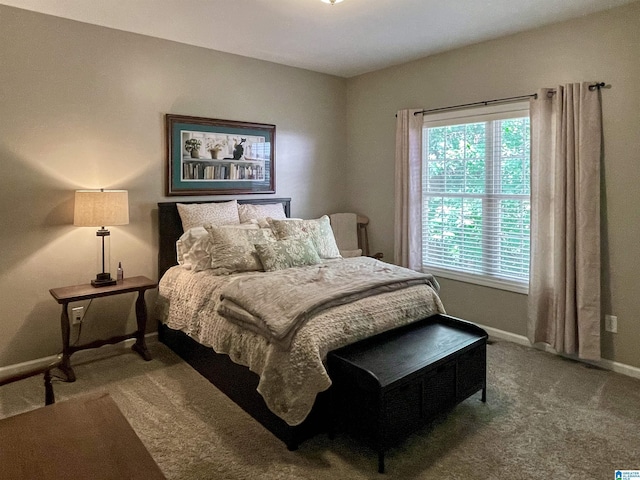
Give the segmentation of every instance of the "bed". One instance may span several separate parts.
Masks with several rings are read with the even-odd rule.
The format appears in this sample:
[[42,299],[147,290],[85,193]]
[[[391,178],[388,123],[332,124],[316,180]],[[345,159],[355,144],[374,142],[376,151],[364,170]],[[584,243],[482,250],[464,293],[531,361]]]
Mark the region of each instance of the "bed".
[[[191,316],[203,316],[204,307],[189,304],[184,298],[192,296],[190,286],[196,281],[209,289],[194,296],[203,305],[208,304],[207,298],[216,297],[220,285],[260,282],[265,275],[280,275],[279,279],[291,274],[286,272],[249,273],[241,282],[236,277],[243,274],[224,276],[212,276],[209,271],[190,273],[177,266],[176,243],[184,232],[176,201],[158,203],[159,227],[159,245],[158,268],[160,280],[162,310],[159,328],[159,338],[213,384],[293,450],[304,440],[324,430],[328,424],[330,380],[322,365],[328,348],[335,348],[360,339],[365,335],[378,333],[391,328],[387,322],[392,312],[403,309],[402,320],[405,324],[435,313],[445,313],[436,293],[437,286],[416,278],[417,283],[395,291],[380,290],[380,294],[325,308],[300,328],[280,337],[265,340],[259,331],[243,329],[244,324],[231,323],[219,318],[215,320],[215,327],[194,326],[191,317],[184,319],[178,313],[184,310],[191,310]],[[314,344],[326,328],[325,323],[335,329],[343,328],[346,335],[328,346]],[[290,198],[237,200],[238,204],[263,205],[281,204],[286,216],[290,217]],[[289,379],[289,370],[303,370],[305,377],[300,381],[299,396],[307,398],[299,404],[295,394],[298,379],[287,380],[282,383],[283,398],[274,398],[280,388],[281,377]],[[339,268],[350,268],[346,260],[324,260],[316,269],[333,268],[332,262]],[[381,261],[355,258],[358,268],[381,268]],[[310,345],[311,353],[288,352],[284,344]],[[268,365],[271,360],[278,357],[286,370],[282,373]],[[242,352],[240,346],[258,344],[260,354]],[[414,297],[430,295],[430,301],[413,307]],[[179,202],[183,204],[221,203],[225,200],[209,202]],[[310,390],[306,383],[308,375],[317,391]],[[216,312],[224,310],[217,302],[213,307]],[[385,266],[389,276],[398,273]],[[211,330],[223,338],[208,336]],[[310,360],[299,360],[301,355],[308,355]],[[301,268],[307,271],[317,267],[310,266]],[[408,302],[412,307],[397,307]],[[259,283],[253,283],[253,288],[260,288]],[[389,303],[383,309],[380,302]],[[367,309],[376,311],[369,314]],[[212,317],[220,317],[212,312]]]

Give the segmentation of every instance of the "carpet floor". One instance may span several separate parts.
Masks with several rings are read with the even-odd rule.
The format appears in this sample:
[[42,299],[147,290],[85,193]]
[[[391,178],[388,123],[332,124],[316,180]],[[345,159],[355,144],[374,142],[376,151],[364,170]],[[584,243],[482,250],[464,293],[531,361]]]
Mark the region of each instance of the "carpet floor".
[[[166,347],[158,342],[149,343],[154,360],[146,363],[128,349],[114,348],[99,359],[73,365],[78,379],[75,383],[53,382],[57,402],[80,395],[100,391],[108,391],[169,480],[243,479],[417,479],[613,479],[616,469],[640,469],[640,380],[598,369],[541,351],[504,341],[497,341],[487,346],[488,378],[487,404],[482,403],[478,393],[457,406],[453,411],[421,429],[386,454],[387,474],[377,474],[377,454],[348,435],[338,435],[332,441],[322,434],[303,443],[298,451],[292,452]],[[32,378],[0,388],[0,419],[42,406],[44,395],[41,378]]]

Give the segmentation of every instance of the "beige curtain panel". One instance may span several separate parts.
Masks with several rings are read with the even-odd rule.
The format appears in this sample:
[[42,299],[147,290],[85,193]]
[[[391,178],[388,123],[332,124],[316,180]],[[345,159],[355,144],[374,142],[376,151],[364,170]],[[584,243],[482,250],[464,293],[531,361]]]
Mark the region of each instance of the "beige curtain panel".
[[421,154],[422,148],[422,134],[423,114],[416,114],[418,109],[400,110],[397,114],[395,166],[395,216],[394,239],[394,263],[417,271],[421,271],[422,265],[422,197],[421,186],[422,164]]
[[602,136],[600,92],[596,89],[590,91],[588,83],[576,83],[538,91],[537,99],[531,99],[531,209],[531,251],[528,336],[531,343],[546,342],[559,353],[578,354],[580,358],[596,360],[600,358],[600,334],[601,312],[600,283],[600,171]]

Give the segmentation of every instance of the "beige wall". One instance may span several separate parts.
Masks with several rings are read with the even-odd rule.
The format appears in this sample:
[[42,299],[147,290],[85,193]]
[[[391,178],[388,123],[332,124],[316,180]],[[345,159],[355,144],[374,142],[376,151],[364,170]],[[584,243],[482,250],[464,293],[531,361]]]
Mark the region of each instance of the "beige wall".
[[[640,267],[640,224],[638,213],[640,190],[637,185],[640,175],[640,60],[640,2],[625,7],[536,30],[460,49],[414,62],[349,79],[347,117],[349,160],[347,167],[350,206],[371,217],[370,236],[374,250],[382,250],[389,259],[393,251],[393,192],[395,112],[404,108],[434,108],[533,93],[539,88],[580,81],[605,81],[613,87],[602,92],[605,148],[603,192],[603,290],[605,311],[618,315],[618,334],[603,333],[603,357],[640,368],[638,349],[640,342],[640,295],[636,292]],[[526,333],[526,296],[442,279],[442,298],[449,313],[496,328],[522,335]]]
[[[165,161],[163,115],[169,113],[276,124],[276,195],[291,197],[294,216],[313,216],[335,210],[343,200],[344,182],[341,170],[346,148],[346,83],[344,79],[232,55],[0,6],[0,166],[0,253],[0,366],[55,354],[61,350],[59,307],[49,295],[49,288],[87,282],[96,274],[95,229],[72,227],[73,191],[79,188],[120,188],[129,190],[130,225],[112,228],[112,262],[122,261],[126,275],[145,275],[156,279],[156,202],[165,200]],[[84,341],[134,330],[133,297],[113,297],[92,302],[82,334]],[[126,328],[119,319],[129,318]],[[154,293],[146,295],[152,304]]]

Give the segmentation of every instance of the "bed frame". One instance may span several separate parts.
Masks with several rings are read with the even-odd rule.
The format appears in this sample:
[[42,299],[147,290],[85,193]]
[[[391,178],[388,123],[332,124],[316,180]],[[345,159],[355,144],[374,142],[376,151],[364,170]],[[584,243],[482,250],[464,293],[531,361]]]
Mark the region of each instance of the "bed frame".
[[[160,322],[158,326],[159,339],[168,346],[196,370],[244,410],[286,444],[289,450],[295,450],[302,441],[328,429],[329,391],[320,393],[309,416],[300,425],[290,426],[268,409],[262,397],[257,391],[259,377],[248,368],[231,361],[228,355],[216,353],[212,348],[203,346],[181,331],[171,329]],[[176,255],[176,242],[183,232],[181,221],[177,209],[177,203],[218,203],[230,200],[216,200],[212,201],[166,202],[158,203],[159,233],[158,278],[162,277],[166,270],[177,264]],[[264,199],[237,199],[238,203],[259,204],[282,203],[287,217],[290,217],[290,198],[268,198]]]

